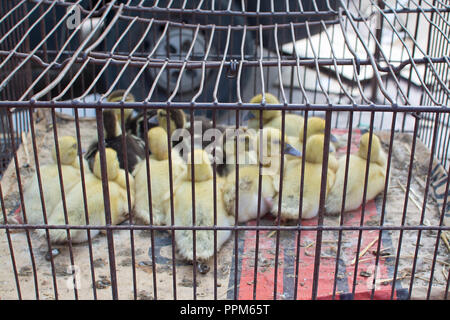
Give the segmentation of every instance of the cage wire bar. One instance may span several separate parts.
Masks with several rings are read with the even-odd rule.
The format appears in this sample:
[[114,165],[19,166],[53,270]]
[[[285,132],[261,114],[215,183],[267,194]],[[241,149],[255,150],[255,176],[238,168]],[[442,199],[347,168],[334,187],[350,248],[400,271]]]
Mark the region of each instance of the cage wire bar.
[[[0,299],[141,299],[144,293],[152,299],[260,299],[337,299],[345,293],[352,297],[400,299],[400,289],[407,291],[403,298],[416,298],[414,291],[420,280],[426,291],[420,298],[433,299],[435,290],[441,290],[441,299],[448,299],[450,271],[448,256],[450,233],[447,198],[449,186],[450,5],[443,0],[205,1],[100,1],[0,0],[0,79],[1,179],[0,187],[3,264],[11,264],[1,281]],[[236,129],[238,142],[249,111],[259,113],[259,129],[264,129],[263,111],[281,110],[280,132],[286,132],[289,113],[303,115],[303,142],[308,138],[308,119],[321,116],[325,122],[318,214],[314,223],[301,218],[306,185],[304,175],[300,175],[298,218],[286,225],[281,218],[283,194],[289,192],[282,173],[276,181],[278,208],[269,222],[262,216],[263,164],[258,164],[256,220],[239,224],[240,202],[243,198],[239,185],[241,173],[239,143],[234,143],[235,170],[230,173],[235,180],[234,224],[226,227],[219,224],[222,178],[217,162],[212,162],[213,225],[198,225],[199,196],[194,178],[185,201],[193,207],[190,225],[176,224],[176,193],[179,182],[174,175],[173,147],[168,134],[168,225],[156,225],[154,207],[149,206],[148,224],[140,224],[133,215],[134,181],[125,173],[127,220],[121,224],[114,224],[111,191],[109,187],[103,110],[118,110],[121,132],[127,132],[125,112],[131,109],[142,116],[142,131],[146,133],[157,110],[165,110],[166,132],[171,132],[170,110],[183,109],[191,138],[195,136],[195,121],[208,118],[214,130],[222,126]],[[346,188],[351,174],[350,159],[355,143],[364,131],[370,132],[369,150],[373,143],[373,133],[381,135],[387,158],[384,189],[373,202],[368,202],[370,152],[364,174],[363,201],[358,216],[346,215]],[[76,137],[85,225],[70,224],[58,138],[70,134]],[[333,218],[325,213],[331,135],[338,132],[343,140],[340,149],[344,175],[341,215]],[[88,178],[91,169],[83,159],[87,146],[95,139],[98,143],[105,224],[90,224]],[[48,177],[41,175],[41,167],[49,162],[44,156],[54,146],[64,224],[50,224],[44,195]],[[212,283],[205,290],[205,275],[200,273],[205,264],[197,260],[198,241],[195,235],[208,230],[213,231],[214,253],[210,260]],[[29,177],[36,177],[44,223],[28,223],[24,192]],[[187,266],[179,261],[175,240],[185,230],[192,231],[193,263]],[[145,135],[143,142],[149,204],[154,197],[149,141]],[[367,281],[368,297],[360,294],[361,273],[368,270],[362,257],[373,248],[373,268]],[[226,244],[228,272],[223,270],[225,259],[218,244],[220,231],[233,231]],[[51,242],[51,230],[65,230],[68,242],[62,246]],[[120,150],[125,169],[130,164],[126,135],[122,133]],[[84,277],[75,268],[83,247],[87,256]],[[82,244],[71,243],[72,234],[85,229],[86,241]],[[406,136],[407,153],[399,164],[399,139]],[[163,257],[158,246],[163,231],[170,232]],[[121,99],[112,103],[106,99],[119,88],[124,91]],[[70,270],[62,271],[58,250],[67,257]],[[282,147],[279,159],[281,173],[289,164]],[[403,269],[404,253],[411,249],[409,272]],[[144,237],[150,263],[141,262]],[[107,270],[101,269],[96,256],[102,251]],[[116,236],[127,231],[127,249]],[[127,251],[128,265],[117,259],[121,251]],[[261,103],[249,103],[251,97],[263,92]],[[94,237],[100,231],[105,234],[102,248]],[[388,284],[386,296],[379,296],[380,283]],[[270,104],[267,93],[272,92],[281,102]],[[90,282],[89,290],[75,285],[82,280]],[[353,235],[353,251],[348,254],[348,236]],[[306,157],[300,158],[301,173],[307,169]],[[422,245],[426,238],[429,256],[423,257]],[[69,287],[61,283],[61,274],[73,282]],[[389,205],[394,197],[400,199],[398,209]],[[23,211],[23,222],[13,221],[19,211]],[[332,274],[328,284],[324,285],[324,272]],[[430,267],[428,276],[422,274],[424,264]],[[313,266],[306,279],[307,260]],[[189,169],[193,178],[197,169],[193,164]],[[199,147],[190,139],[190,151]],[[287,143],[285,135],[281,135],[281,146]],[[39,239],[34,231],[45,230]],[[306,142],[299,151],[306,155]],[[352,274],[342,281],[342,272]],[[329,241],[336,245],[330,254]],[[24,273],[33,278],[24,282]],[[400,177],[391,178],[402,169]],[[131,93],[135,101],[126,100]]]

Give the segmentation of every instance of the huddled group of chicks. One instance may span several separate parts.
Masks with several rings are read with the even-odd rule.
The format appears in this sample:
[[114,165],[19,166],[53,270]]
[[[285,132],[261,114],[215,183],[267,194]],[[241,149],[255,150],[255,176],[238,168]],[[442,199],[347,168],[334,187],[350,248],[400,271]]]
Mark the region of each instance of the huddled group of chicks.
[[[174,143],[170,138],[175,129],[189,128],[188,116],[181,110],[145,110],[133,116],[134,109],[104,109],[103,117],[106,172],[110,202],[111,225],[121,224],[133,214],[133,222],[182,227],[173,230],[178,253],[187,261],[194,261],[193,232],[187,228],[194,226],[209,226],[232,227],[236,221],[242,223],[270,213],[284,221],[314,218],[318,213],[321,188],[322,166],[325,138],[325,119],[310,117],[307,121],[306,135],[303,116],[286,112],[284,121],[285,135],[281,133],[282,115],[280,110],[249,111],[247,127],[240,127],[240,134],[229,139],[224,134],[220,144],[226,160],[213,171],[214,159],[203,146],[197,146],[186,155],[173,150]],[[23,221],[30,224],[69,225],[105,225],[105,207],[103,195],[102,167],[98,140],[92,143],[83,157],[84,176],[81,175],[77,140],[73,137],[65,136],[58,139],[58,154],[53,150],[54,163],[40,167],[41,185],[36,176],[25,189],[24,195],[26,216]],[[362,135],[358,152],[350,156],[347,176],[344,212],[355,209],[362,205],[367,158],[370,154],[366,200],[372,199],[385,188],[386,156],[376,135],[367,134]],[[342,211],[346,158],[336,159],[332,134],[329,146],[325,210],[327,214],[338,214]],[[214,231],[199,229],[195,231],[197,261],[206,262],[230,237],[232,231],[225,228],[217,230],[217,246],[214,245]],[[67,229],[37,229],[43,237],[48,232],[52,243],[63,243],[69,241]],[[87,231],[82,229],[70,229],[70,242],[77,243],[87,241]],[[250,103],[280,103],[272,94],[254,96]],[[119,89],[107,98],[110,102],[133,100],[132,94],[125,96]],[[212,126],[212,121],[205,117],[200,117],[203,132]],[[239,163],[239,169],[236,175],[236,158],[251,160]],[[91,236],[98,234],[100,230],[92,229]],[[280,177],[283,181],[280,201]],[[60,177],[57,161],[58,156],[62,178]],[[65,196],[62,202],[61,181]],[[225,132],[225,127],[220,127],[221,132]],[[44,201],[40,196],[41,189]]]

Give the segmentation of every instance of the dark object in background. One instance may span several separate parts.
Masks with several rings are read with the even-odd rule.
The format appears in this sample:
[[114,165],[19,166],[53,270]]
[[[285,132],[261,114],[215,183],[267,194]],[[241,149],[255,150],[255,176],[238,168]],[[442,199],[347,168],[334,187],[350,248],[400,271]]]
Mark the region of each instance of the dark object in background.
[[[297,0],[281,1],[273,1],[274,10],[272,10],[272,1],[268,0],[262,0],[260,4],[259,12],[265,12],[269,13],[273,11],[278,12],[291,12],[300,11],[314,13],[309,16],[300,16],[296,15],[291,17],[284,15],[279,16],[267,15],[263,17],[248,17],[248,24],[255,25],[261,24],[265,25],[274,24],[283,24],[311,22],[323,20],[336,19],[337,15],[336,12],[339,5],[339,1],[333,0],[328,1],[324,0],[318,0],[314,1],[308,0],[295,1]],[[278,29],[278,44],[281,45],[292,42],[291,28]],[[263,33],[264,48],[275,51],[276,48],[272,33]],[[295,40],[300,40],[308,36],[306,27],[294,27]],[[257,12],[257,5],[258,1],[248,1],[246,10],[250,12]],[[311,36],[321,31],[321,26],[317,24],[309,26]],[[323,12],[320,16],[318,12]]]
[[[233,14],[209,15],[191,13],[201,3],[202,10],[211,10],[213,4],[215,10],[241,12],[241,2],[224,0],[212,1],[189,1],[184,4],[188,13],[178,13],[176,9],[182,8],[184,0],[145,2],[142,10],[130,9],[141,1],[135,0],[129,1],[119,0],[115,5],[126,4],[113,30],[109,31],[104,41],[96,47],[95,52],[110,54],[113,47],[115,54],[127,55],[141,41],[140,45],[134,53],[135,56],[145,57],[154,49],[159,37],[165,35],[152,57],[163,60],[169,58],[184,61],[190,48],[195,30],[171,24],[165,32],[166,23],[155,23],[146,35],[147,22],[137,21],[128,33],[133,36],[116,43],[134,17],[195,25],[208,25],[225,26],[232,25],[285,24],[336,18],[337,1],[320,0],[312,2],[308,0],[297,1],[289,0],[289,11],[302,11],[314,13],[306,16],[267,15],[255,16],[254,12],[269,13],[273,4],[275,12],[287,12],[286,1],[261,1],[258,9],[256,1],[249,1],[242,15]],[[245,59],[252,58],[260,41],[259,30],[250,30],[245,33],[245,43],[242,48],[242,41],[244,34],[243,30],[232,30],[228,38],[227,30],[216,29],[207,60],[221,61],[226,47],[228,48],[226,61],[234,60],[237,67],[243,51]],[[189,101],[199,89],[203,76],[201,68],[186,69],[179,84],[176,84],[180,72],[179,67],[163,71],[151,99],[153,101],[167,101],[176,88],[177,92],[172,101]],[[55,5],[40,25],[31,31],[29,47],[35,48],[64,15],[70,6]],[[54,60],[62,44],[64,44],[73,31],[68,29],[63,22],[39,50],[38,54],[44,62],[50,62]],[[220,102],[236,102],[237,70],[222,70],[216,99]],[[147,98],[152,84],[160,69],[156,68],[147,68],[139,76],[132,90],[138,102]],[[82,74],[72,86],[77,92],[67,92],[64,98],[69,99],[71,95],[79,97],[86,89],[84,83],[91,83],[101,69],[100,65],[91,64],[83,70]],[[210,30],[200,29],[188,60],[193,61],[203,61],[210,37]],[[111,63],[96,84],[94,91],[102,93],[118,78],[124,65]],[[210,101],[217,79],[219,68],[207,68],[205,72],[204,87],[201,95],[196,98],[197,102]],[[139,73],[141,67],[129,65],[116,84],[115,88],[127,88]],[[83,0],[80,4],[84,10],[81,14],[82,20],[91,9],[97,8],[95,17],[103,14],[103,5],[94,0]],[[47,3],[41,3],[28,18],[31,26],[51,6]],[[52,68],[49,72],[49,78],[43,77],[36,86],[34,92],[38,92],[57,76],[59,70]],[[278,45],[292,42],[291,28],[283,28],[278,31]],[[263,32],[263,46],[271,51],[276,49],[272,32]],[[243,90],[250,82],[252,68],[242,68],[241,81],[240,85]],[[67,45],[65,52],[75,51],[83,40],[82,36],[75,36]],[[112,20],[117,10],[113,9],[106,18],[97,35],[101,34]],[[298,41],[307,36],[306,27],[295,27],[295,36]],[[41,74],[43,67],[31,61],[34,81]],[[165,8],[169,5],[176,13],[163,10],[157,11],[143,10],[156,5],[160,8]],[[320,25],[310,25],[310,33],[320,32]],[[69,74],[73,75],[79,70],[80,64],[74,64]],[[63,53],[56,62],[61,63],[70,56]],[[37,3],[28,3],[27,10],[31,12]],[[72,78],[67,75],[61,84],[67,84]],[[52,90],[52,96],[56,95],[61,87]]]

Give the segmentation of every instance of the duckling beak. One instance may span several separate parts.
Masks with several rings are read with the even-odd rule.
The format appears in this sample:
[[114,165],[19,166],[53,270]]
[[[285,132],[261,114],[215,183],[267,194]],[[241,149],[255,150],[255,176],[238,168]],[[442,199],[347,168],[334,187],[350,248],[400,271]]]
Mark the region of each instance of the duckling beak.
[[302,153],[298,150],[289,144],[287,143],[285,143],[284,155],[285,154],[287,154],[298,157],[302,157]]
[[252,112],[248,111],[246,115],[244,116],[243,120],[246,121],[251,120],[249,119],[254,119],[255,117],[255,116]]
[[338,143],[338,140],[336,136],[332,134],[330,134],[330,141],[333,143]]
[[337,152],[336,151],[336,149],[333,144],[330,144],[329,151],[331,153]]
[[158,125],[158,119],[157,115],[152,116],[149,120],[148,118],[148,123],[154,125]]
[[[336,136],[331,133],[330,134],[330,141],[333,143],[338,143],[338,140]],[[325,130],[323,130],[323,134],[325,135]]]

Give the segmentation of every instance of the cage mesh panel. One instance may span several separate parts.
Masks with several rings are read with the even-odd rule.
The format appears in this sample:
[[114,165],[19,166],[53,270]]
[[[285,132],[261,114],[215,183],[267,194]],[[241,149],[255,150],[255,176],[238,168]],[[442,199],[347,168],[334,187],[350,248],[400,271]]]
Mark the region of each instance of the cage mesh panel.
[[[449,230],[447,209],[449,156],[450,35],[450,7],[446,1],[359,1],[355,0],[317,1],[98,1],[0,0],[0,157],[2,218],[0,228],[5,231],[5,246],[10,257],[15,292],[20,299],[32,292],[34,299],[43,298],[41,280],[51,282],[51,299],[69,295],[76,299],[81,297],[76,285],[67,291],[57,278],[61,274],[56,256],[48,258],[49,272],[45,275],[38,272],[42,246],[51,252],[50,230],[65,229],[68,239],[77,230],[86,230],[87,270],[92,298],[105,298],[103,287],[110,287],[108,298],[118,299],[127,289],[134,299],[143,298],[138,276],[142,270],[152,274],[150,296],[155,299],[202,298],[198,272],[199,262],[193,262],[191,285],[179,286],[186,267],[176,259],[175,236],[183,230],[214,230],[215,250],[219,231],[231,229],[228,288],[220,288],[218,282],[222,272],[222,258],[216,250],[212,258],[213,281],[206,297],[216,299],[307,299],[368,298],[393,298],[411,297],[423,263],[420,248],[422,239],[431,234],[435,239],[428,262],[431,266],[425,296],[430,299],[437,272],[443,274],[443,296],[448,297],[449,277],[448,265],[439,259]],[[169,160],[171,198],[168,211],[172,226],[140,225],[131,216],[127,224],[113,225],[111,218],[111,202],[107,179],[102,110],[108,108],[119,109],[124,116],[124,107],[144,111],[144,133],[148,130],[147,113],[160,109],[180,108],[189,116],[191,127],[199,115],[213,119],[213,127],[227,125],[230,129],[245,124],[244,119],[249,110],[283,110],[282,131],[286,125],[284,116],[293,111],[307,118],[318,116],[326,119],[325,145],[330,144],[331,132],[346,138],[338,153],[342,158],[353,152],[363,132],[384,133],[383,146],[388,155],[387,172],[398,172],[396,140],[409,134],[407,142],[410,153],[404,159],[404,177],[388,180],[383,194],[347,217],[340,217],[335,225],[329,225],[324,209],[326,177],[322,176],[319,214],[316,220],[299,220],[287,225],[278,220],[269,224],[260,217],[249,223],[228,227],[217,226],[218,167],[213,164],[214,226],[174,226],[174,194],[178,185],[172,176],[173,162]],[[83,194],[83,207],[88,221],[87,193],[84,178],[89,170],[81,156],[89,144],[86,138],[90,123],[99,144],[106,225],[75,225],[69,223],[59,160],[58,165],[64,211],[64,225],[16,223],[4,222],[24,207],[22,178],[32,167],[38,174],[43,157],[42,140],[53,147],[65,131],[60,126],[73,122],[72,134],[77,138]],[[128,231],[129,251],[127,286],[123,288],[122,262],[118,259],[121,231]],[[105,234],[103,249],[107,278],[97,273],[95,254],[99,247],[92,235],[99,230]],[[352,254],[356,257],[374,249],[375,265],[382,267],[371,271],[369,280],[360,272],[372,267],[361,257],[352,264],[343,266],[342,259]],[[388,220],[390,193],[395,188],[405,188],[396,221]],[[414,232],[410,276],[401,273],[399,262],[411,233]],[[31,268],[24,271],[18,261],[24,257],[14,244],[15,231],[25,230],[26,238],[23,242]],[[144,230],[150,246],[148,254],[151,264],[141,264],[137,245]],[[279,104],[250,104],[249,100],[260,92],[271,92],[280,100]],[[135,101],[106,102],[106,97],[118,88],[134,95]],[[157,262],[162,259],[170,270],[169,285],[159,283]],[[66,251],[72,266],[77,265],[78,247],[69,241]],[[33,238],[32,229],[45,229],[45,236],[40,244]],[[31,289],[20,280],[27,271],[33,278]],[[132,212],[130,182],[127,175],[127,207]],[[430,224],[430,198],[436,205],[435,220]],[[42,198],[47,177],[39,176],[39,191]],[[410,222],[411,207],[418,207],[417,221]],[[419,183],[423,191],[418,197],[411,185]],[[388,286],[382,291],[376,281],[384,278]],[[165,230],[172,231],[172,238],[159,237]],[[258,183],[258,203],[261,198],[261,174]],[[282,179],[278,184],[281,200],[284,188]],[[392,250],[387,264],[382,252]],[[172,258],[161,255],[163,244]],[[149,201],[152,197],[151,180],[148,176]],[[419,155],[423,144],[430,154]],[[420,182],[415,178],[417,166],[421,171]],[[197,196],[194,191],[191,199],[195,210]],[[75,274],[75,284],[79,273],[65,270],[66,275]],[[349,234],[356,240],[346,247]],[[330,254],[330,242],[336,243],[335,251]],[[321,280],[321,272],[326,275],[327,285]],[[267,268],[268,273],[259,273],[260,268]],[[406,287],[399,282],[409,278]],[[143,161],[150,168],[148,155]],[[233,173],[238,181],[240,170]],[[281,157],[281,167],[288,165]],[[305,189],[301,180],[300,193]],[[367,190],[367,171],[364,195]]]

